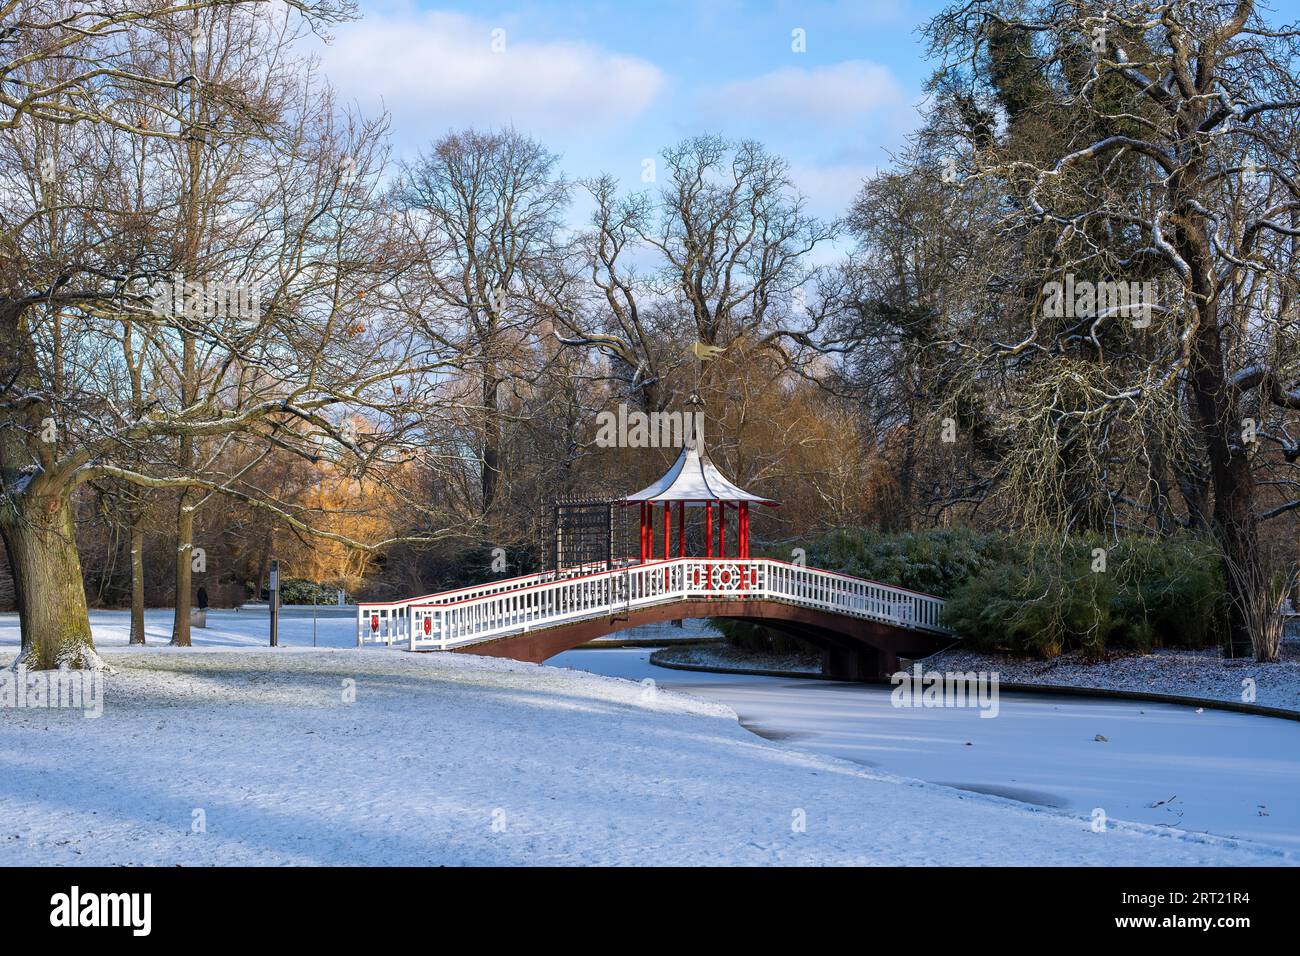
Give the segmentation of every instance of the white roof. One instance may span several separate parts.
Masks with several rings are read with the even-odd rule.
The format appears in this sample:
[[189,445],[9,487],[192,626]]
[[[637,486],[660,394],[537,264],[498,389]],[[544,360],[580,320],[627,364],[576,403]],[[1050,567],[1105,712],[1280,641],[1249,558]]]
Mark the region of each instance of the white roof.
[[749,502],[776,506],[775,501],[752,494],[739,487],[723,476],[710,459],[701,442],[692,440],[688,442],[673,465],[660,479],[643,489],[622,499],[624,502],[675,501],[703,505],[713,501]]

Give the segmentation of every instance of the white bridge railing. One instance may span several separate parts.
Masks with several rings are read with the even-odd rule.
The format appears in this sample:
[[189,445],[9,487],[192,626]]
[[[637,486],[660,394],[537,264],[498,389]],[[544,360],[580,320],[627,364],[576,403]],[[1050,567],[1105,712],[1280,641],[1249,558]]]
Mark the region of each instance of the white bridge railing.
[[921,631],[947,633],[941,622],[943,599],[873,581],[769,559],[713,559],[681,558],[558,578],[552,574],[532,575],[402,601],[358,604],[357,643],[405,644],[410,650],[455,648],[509,635],[685,599],[776,600]]
[[409,639],[410,607],[419,605],[444,604],[488,596],[567,579],[604,569],[604,562],[597,564],[567,570],[558,576],[553,572],[544,572],[498,580],[493,582],[419,596],[398,601],[357,603],[358,647],[363,642],[363,632],[369,627],[369,634],[364,636],[366,642],[390,644]]

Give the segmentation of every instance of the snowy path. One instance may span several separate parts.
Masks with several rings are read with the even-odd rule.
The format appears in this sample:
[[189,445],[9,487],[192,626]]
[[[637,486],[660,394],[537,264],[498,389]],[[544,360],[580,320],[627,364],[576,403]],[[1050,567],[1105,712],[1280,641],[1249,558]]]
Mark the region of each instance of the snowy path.
[[673,671],[648,664],[649,652],[640,649],[570,650],[547,663],[636,680],[652,679],[662,686],[729,704],[751,730],[795,747],[839,757],[888,772],[1085,814],[1100,806],[1109,817],[1238,837],[1300,851],[1300,722],[1170,705],[1003,693],[998,718],[980,718],[974,709],[900,709],[890,706],[889,687]]
[[[816,863],[1221,865],[1300,863],[1298,852],[1123,822],[1093,833],[1085,816],[904,780],[855,763],[762,740],[740,727],[729,708],[705,700],[575,671],[457,655],[414,655],[381,649],[263,649],[265,619],[217,615],[196,649],[125,648],[124,617],[95,614],[96,641],[119,673],[107,679],[103,717],[89,720],[72,711],[0,709],[0,864],[812,864]],[[12,615],[0,618],[0,665],[17,649]],[[322,643],[347,643],[351,619],[323,627]],[[1244,748],[1266,747],[1257,733],[1240,738]],[[303,628],[286,627],[289,643],[303,644]]]

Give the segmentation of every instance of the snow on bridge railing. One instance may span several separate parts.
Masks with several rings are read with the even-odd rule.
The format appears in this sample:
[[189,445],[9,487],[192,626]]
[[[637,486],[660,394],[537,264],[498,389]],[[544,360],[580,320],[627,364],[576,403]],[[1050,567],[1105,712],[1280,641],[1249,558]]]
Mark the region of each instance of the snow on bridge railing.
[[941,622],[943,601],[936,597],[843,574],[767,559],[714,559],[680,558],[561,578],[536,575],[530,584],[523,577],[496,583],[512,586],[479,594],[492,586],[424,596],[401,603],[358,605],[358,647],[364,642],[407,645],[408,649],[450,649],[510,635],[646,606],[685,599],[776,600],[918,630],[947,633]]

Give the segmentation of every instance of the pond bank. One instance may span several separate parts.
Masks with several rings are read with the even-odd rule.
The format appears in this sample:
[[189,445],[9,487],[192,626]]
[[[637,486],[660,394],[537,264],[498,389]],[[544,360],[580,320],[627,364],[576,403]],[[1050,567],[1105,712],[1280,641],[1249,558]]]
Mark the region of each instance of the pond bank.
[[[1227,704],[1246,712],[1265,713],[1271,710],[1300,715],[1300,645],[1290,640],[1283,645],[1281,661],[1264,665],[1249,659],[1225,660],[1218,650],[1161,649],[1148,654],[1117,655],[1101,661],[1088,661],[1076,655],[1063,655],[1051,661],[1028,660],[978,653],[954,648],[918,661],[926,671],[997,673],[1002,686],[1046,690],[1067,690],[1087,694],[1110,694],[1120,698],[1177,700],[1186,703]],[[821,677],[819,661],[814,655],[766,654],[743,651],[728,645],[699,644],[657,650],[652,662],[664,667],[789,677]]]

